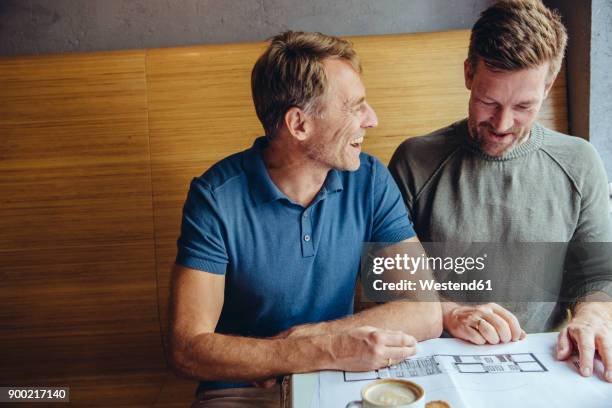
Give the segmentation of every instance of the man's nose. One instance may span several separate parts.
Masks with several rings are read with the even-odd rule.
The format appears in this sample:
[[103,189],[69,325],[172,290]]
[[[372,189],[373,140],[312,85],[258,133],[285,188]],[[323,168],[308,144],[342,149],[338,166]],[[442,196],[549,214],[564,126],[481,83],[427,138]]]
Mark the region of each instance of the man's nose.
[[513,120],[514,122],[513,115],[511,109],[505,108],[498,108],[490,121],[494,128],[495,132],[500,133],[504,133],[513,127]]
[[367,128],[373,128],[377,126],[378,126],[378,119],[376,114],[372,107],[366,102],[366,112],[362,126],[362,127]]

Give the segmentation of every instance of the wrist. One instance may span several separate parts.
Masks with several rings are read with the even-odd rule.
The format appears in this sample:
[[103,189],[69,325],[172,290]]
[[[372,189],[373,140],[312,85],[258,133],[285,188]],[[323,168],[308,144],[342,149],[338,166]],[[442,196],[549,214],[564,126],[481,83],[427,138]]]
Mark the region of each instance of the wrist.
[[447,328],[450,320],[455,309],[459,306],[457,303],[453,302],[445,301],[447,302],[441,302],[442,312],[443,316],[443,324],[444,328]]
[[334,363],[333,342],[332,335],[328,334],[308,336],[298,336],[275,340],[279,343],[280,351],[278,358],[286,365],[283,371],[289,373],[303,373],[335,368]]
[[320,322],[322,323],[305,324],[297,326],[293,329],[289,335],[289,337],[305,337],[320,336],[325,334],[329,334],[330,332],[327,327],[327,322]]
[[338,337],[331,333],[325,333],[310,338],[314,351],[315,356],[312,362],[314,365],[313,371],[316,371],[328,369],[340,369],[337,365],[337,354],[335,349]]
[[612,320],[612,302],[583,301],[576,305],[574,312],[574,316],[572,320],[590,319],[593,318],[608,320]]

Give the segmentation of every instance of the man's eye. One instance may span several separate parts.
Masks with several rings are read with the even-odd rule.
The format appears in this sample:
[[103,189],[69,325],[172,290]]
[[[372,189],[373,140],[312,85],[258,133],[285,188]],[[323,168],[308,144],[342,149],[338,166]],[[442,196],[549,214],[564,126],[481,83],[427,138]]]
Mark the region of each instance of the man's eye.
[[359,113],[365,111],[365,105],[366,104],[362,103],[354,107],[354,112]]

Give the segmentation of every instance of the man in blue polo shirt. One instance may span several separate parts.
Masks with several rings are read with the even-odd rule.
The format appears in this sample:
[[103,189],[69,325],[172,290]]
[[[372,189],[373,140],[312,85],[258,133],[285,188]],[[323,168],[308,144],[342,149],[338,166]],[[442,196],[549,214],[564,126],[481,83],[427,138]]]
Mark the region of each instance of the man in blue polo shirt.
[[[171,356],[177,372],[201,380],[195,407],[215,407],[231,401],[234,406],[279,406],[279,387],[268,379],[284,374],[329,369],[361,371],[379,368],[407,358],[415,352],[416,341],[441,335],[441,310],[438,302],[390,302],[353,315],[353,297],[363,243],[417,241],[398,189],[386,169],[376,158],[360,152],[366,129],[377,125],[376,115],[366,101],[359,60],[349,42],[317,33],[286,32],[275,37],[256,63],[251,77],[254,104],[267,136],[256,139],[251,148],[221,160],[191,184],[185,206],[172,285]],[[254,382],[272,387],[253,387]]]

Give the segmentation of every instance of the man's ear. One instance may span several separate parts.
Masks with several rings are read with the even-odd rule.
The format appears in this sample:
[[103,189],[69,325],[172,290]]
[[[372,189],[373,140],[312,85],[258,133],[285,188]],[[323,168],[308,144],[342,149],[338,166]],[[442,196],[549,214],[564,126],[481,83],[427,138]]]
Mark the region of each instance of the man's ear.
[[545,91],[544,98],[545,100],[548,96],[554,84],[557,77],[556,74],[553,78],[549,79],[545,85]]
[[471,90],[472,85],[473,81],[474,72],[472,72],[472,68],[469,60],[467,58],[464,62],[464,75],[465,85],[468,90]]
[[307,120],[308,120],[306,113],[300,108],[295,106],[288,109],[285,114],[284,118],[284,122],[287,129],[290,134],[295,138],[300,141],[304,141],[308,136],[307,132],[308,126]]

